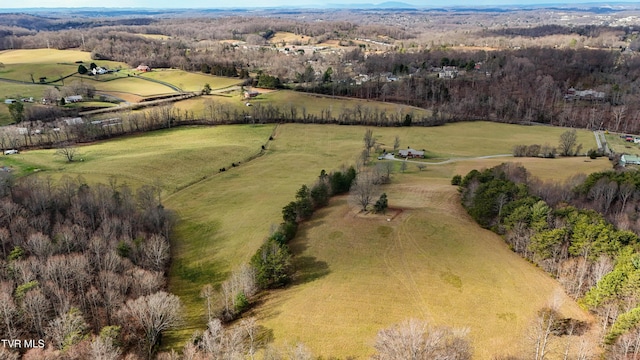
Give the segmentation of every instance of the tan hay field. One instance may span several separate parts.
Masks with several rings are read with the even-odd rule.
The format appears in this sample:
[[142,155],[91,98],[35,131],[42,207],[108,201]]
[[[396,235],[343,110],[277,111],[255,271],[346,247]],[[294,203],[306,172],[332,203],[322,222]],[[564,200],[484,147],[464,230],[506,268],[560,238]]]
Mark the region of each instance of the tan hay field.
[[[582,156],[580,157],[574,157],[550,159],[534,158],[501,158],[461,161],[452,166],[447,167],[451,171],[450,176],[458,174],[465,175],[471,170],[476,169],[489,168],[500,164],[506,162],[521,164],[534,176],[542,180],[551,181],[563,181],[577,174],[589,174],[595,172],[610,170],[612,169],[612,164],[608,159],[603,157],[593,160],[587,157]],[[428,166],[428,168],[436,172],[436,166]]]
[[329,208],[319,211],[312,220],[302,225],[299,235],[290,246],[296,254],[295,263],[304,265],[294,286],[270,293],[252,315],[257,316],[263,325],[274,330],[275,343],[281,346],[303,342],[311,348],[315,355],[365,358],[372,353],[377,330],[409,318],[423,319],[432,324],[467,328],[475,349],[475,359],[489,359],[492,355],[521,354],[531,349],[524,346],[528,328],[537,310],[558,299],[564,304],[562,311],[565,316],[589,321],[589,316],[565,295],[557,282],[509,250],[499,236],[476,225],[459,204],[457,191],[446,179],[430,178],[427,171],[416,175],[396,175],[394,184],[385,188],[390,200],[390,207],[403,211],[390,222],[386,216],[359,216],[343,197],[333,199]]
[[39,49],[23,49],[19,50],[10,50],[0,51],[0,62],[7,64],[36,63],[61,63],[59,62],[73,63],[77,61],[91,62],[91,57],[89,52],[86,52],[74,50]]
[[166,82],[174,85],[185,91],[201,91],[207,82],[213,90],[241,84],[242,80],[238,78],[231,78],[215,76],[202,73],[195,73],[172,69],[154,69],[153,71],[140,74],[140,76]]
[[308,41],[313,38],[311,37],[299,35],[289,32],[276,32],[273,37],[269,39],[269,43],[275,44],[279,44],[283,42],[289,44],[295,41],[305,44]]
[[137,35],[146,38],[154,39],[159,40],[166,40],[171,39],[171,37],[166,35],[158,34],[148,34],[138,33],[140,34],[135,34]]
[[307,114],[312,114],[319,117],[322,111],[330,110],[336,119],[344,109],[351,109],[358,105],[372,112],[376,109],[381,112],[406,114],[411,113],[416,117],[430,116],[430,111],[403,105],[354,99],[336,98],[322,96],[286,90],[266,90],[257,97],[250,100],[251,107],[246,106],[247,101],[237,92],[225,96],[215,95],[205,96],[176,103],[174,106],[183,110],[191,110],[197,115],[201,114],[206,117],[205,106],[206,101],[212,101],[216,103],[225,105],[242,113],[253,114],[255,107],[272,105],[277,106],[284,110],[289,109],[292,105],[296,108],[298,116],[302,116],[302,109],[306,108]]
[[124,77],[105,82],[93,81],[90,83],[99,91],[129,93],[136,95],[143,96],[150,96],[155,95],[175,93],[173,89],[165,85],[133,77]]

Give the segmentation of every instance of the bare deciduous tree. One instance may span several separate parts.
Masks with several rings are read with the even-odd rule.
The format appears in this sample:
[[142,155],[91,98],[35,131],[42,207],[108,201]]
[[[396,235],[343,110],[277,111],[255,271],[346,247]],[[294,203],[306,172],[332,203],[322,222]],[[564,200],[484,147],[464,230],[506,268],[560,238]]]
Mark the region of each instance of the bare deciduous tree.
[[574,155],[574,147],[576,147],[577,141],[577,135],[576,130],[567,130],[561,134],[560,139],[559,146],[560,154],[563,156],[570,156]]
[[54,345],[57,349],[64,349],[75,344],[83,339],[88,327],[80,311],[75,308],[71,308],[70,310],[51,321],[47,330],[47,335],[52,341]]
[[213,300],[214,292],[213,288],[211,284],[207,284],[201,289],[200,296],[201,298],[205,299],[207,312],[207,318],[209,322],[213,320]]
[[373,202],[375,198],[379,196],[379,187],[373,173],[368,171],[365,171],[358,174],[350,190],[350,197],[353,202],[360,207],[361,211],[366,211],[368,206]]
[[626,181],[619,185],[619,195],[621,202],[621,204],[620,213],[624,212],[626,207],[627,202],[631,196],[632,196],[636,189],[635,185],[628,181]]
[[439,359],[452,359],[467,360],[472,358],[471,346],[466,337],[468,329],[460,329],[456,330],[444,327],[430,327],[426,322],[414,319],[410,319],[386,329],[379,331],[376,341],[375,348],[377,352],[373,358],[377,360],[416,360]]
[[364,139],[363,137],[364,144],[364,148],[367,154],[368,155],[369,155],[371,150],[375,145],[375,139],[373,136],[373,132],[370,128],[365,131]]
[[394,140],[393,151],[395,152],[399,149],[400,145],[400,137],[396,135]]
[[90,348],[90,353],[93,360],[116,360],[120,357],[121,351],[118,347],[113,344],[113,340],[109,337],[105,337],[99,336],[94,339],[91,343]]
[[58,155],[62,156],[69,162],[73,162],[75,159],[77,155],[77,148],[71,144],[67,142],[63,143],[61,143],[58,147],[55,153]]
[[165,237],[157,234],[150,237],[150,238],[143,242],[142,247],[142,254],[144,261],[148,268],[157,271],[163,271],[167,265],[169,258],[169,243]]
[[9,283],[3,282],[0,285],[0,318],[2,318],[4,329],[3,333],[7,335],[9,339],[17,339],[17,334],[16,321],[19,321],[19,312],[14,302],[12,295],[13,287]]
[[132,323],[142,328],[145,334],[145,339],[147,354],[149,358],[151,358],[162,332],[177,326],[181,323],[182,306],[179,298],[175,295],[161,291],[150,295],[140,297],[136,299],[127,301],[120,313],[124,323]]

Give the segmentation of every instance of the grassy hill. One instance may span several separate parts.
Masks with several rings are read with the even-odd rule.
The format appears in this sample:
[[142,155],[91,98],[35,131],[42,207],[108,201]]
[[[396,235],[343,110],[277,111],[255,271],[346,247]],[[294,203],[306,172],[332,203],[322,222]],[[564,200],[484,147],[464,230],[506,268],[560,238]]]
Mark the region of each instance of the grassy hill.
[[372,353],[377,331],[408,318],[423,319],[432,324],[468,328],[475,350],[475,359],[490,359],[493,355],[524,354],[532,349],[523,344],[537,310],[559,298],[564,304],[562,311],[564,316],[588,321],[589,317],[572,301],[564,296],[559,285],[546,274],[510,251],[499,236],[476,225],[458,203],[457,190],[445,180],[417,174],[396,176],[396,183],[383,189],[388,193],[390,210],[387,216],[361,215],[354,211],[345,197],[338,198],[301,227],[299,235],[291,245],[296,257],[295,263],[302,269],[293,287],[270,293],[253,313],[268,328],[273,329],[273,335],[279,345],[300,342],[307,344],[316,355],[364,358]]
[[165,194],[170,194],[193,183],[218,173],[219,169],[257,154],[273,130],[273,126],[241,126],[209,127],[184,127],[168,130],[162,130],[140,135],[129,136],[86,146],[77,146],[77,158],[83,160],[69,163],[61,156],[55,156],[55,150],[39,150],[25,151],[16,156],[6,156],[0,159],[1,164],[13,167],[18,173],[28,174],[35,169],[56,179],[64,175],[75,177],[82,176],[89,182],[107,182],[110,177],[115,177],[121,183],[127,183],[135,188],[145,184],[158,184],[162,186]]
[[240,85],[243,81],[238,78],[233,78],[219,77],[202,73],[192,73],[180,70],[172,69],[154,69],[153,71],[140,74],[141,77],[157,80],[173,84],[184,91],[194,92],[198,92],[202,90],[204,85],[208,83],[212,90],[229,87],[235,85]]
[[[171,196],[167,202],[181,214],[181,221],[176,230],[176,238],[189,240],[176,242],[174,249],[176,260],[171,271],[171,291],[181,295],[187,306],[188,319],[193,329],[204,326],[204,307],[199,295],[201,287],[206,283],[218,284],[225,275],[249,259],[273,226],[281,221],[281,208],[293,199],[295,192],[303,183],[311,184],[321,169],[331,170],[353,162],[360,150],[365,127],[355,127],[287,124],[279,126],[276,138],[265,155],[257,160],[221,175],[210,178]],[[319,273],[324,271],[323,260],[330,272],[338,275],[319,281],[271,294],[262,307],[256,310],[259,319],[273,326],[277,339],[294,343],[302,330],[299,323],[309,315],[309,308],[304,306],[307,291],[319,293],[336,291],[335,299],[340,299],[340,292],[349,288],[349,279],[359,278],[365,284],[371,285],[389,278],[366,271],[364,267],[352,273],[340,273],[337,269],[359,261],[367,262],[385,249],[373,248],[374,254],[366,252],[367,246],[360,246],[362,258],[337,258],[327,254],[306,253],[304,241],[313,239],[313,244],[328,244],[324,236],[340,229],[327,229],[320,238],[306,230],[302,233],[302,245],[293,246],[296,253],[302,257],[302,266],[314,276],[314,266],[320,266]],[[543,127],[536,128],[487,123],[463,123],[434,128],[375,128],[374,135],[382,142],[390,144],[397,133],[410,144],[424,143],[445,155],[453,157],[507,153],[517,141],[540,143],[559,136],[563,129]],[[402,184],[407,177],[414,177],[428,184],[439,184],[432,196],[445,197],[444,203],[457,203],[455,189],[445,186],[467,161],[444,165],[432,165],[423,174],[411,166],[409,171],[414,175],[396,175],[396,181]],[[499,161],[515,161],[534,165],[534,173],[561,179],[590,168],[582,165],[587,163],[595,171],[610,166],[607,162],[585,163],[583,158],[559,159],[538,163],[539,159],[520,159],[506,158]],[[308,333],[304,338],[314,350],[325,355],[366,355],[370,350],[371,334],[382,327],[380,321],[366,324],[368,330],[366,338],[362,332],[358,334],[358,342],[340,343],[343,348],[337,354],[331,352],[339,347],[329,345],[336,337],[327,340],[315,337],[311,327],[304,328]],[[461,221],[456,213],[448,218],[441,214],[432,224],[429,217],[412,216],[405,233],[417,232],[423,226],[448,221],[454,228],[466,224],[467,228],[456,235],[471,241],[477,237],[473,233],[481,230],[464,216]],[[512,274],[510,280],[497,278],[488,281],[505,282],[505,297],[523,292],[524,296],[515,298],[523,300],[530,296],[538,297],[538,304],[544,303],[558,289],[556,285],[543,281],[529,293],[513,283],[516,276]],[[490,129],[486,141],[476,145],[475,151],[469,144],[461,148],[447,147],[455,139],[486,127]],[[517,325],[523,327],[535,310],[529,308],[516,311]],[[170,341],[187,339],[192,329],[168,335]],[[360,310],[364,318],[371,319],[380,309],[373,306]],[[485,236],[492,247],[502,246],[502,240],[487,232]],[[349,316],[354,309],[344,304],[334,316]],[[591,133],[585,132],[579,134],[586,146],[595,142]],[[515,255],[509,255],[512,261],[521,262],[522,269],[536,270]],[[348,243],[357,240],[358,234],[350,231],[342,240]],[[414,199],[413,191],[403,192],[401,187],[396,191],[406,198]],[[432,240],[437,242],[449,237],[451,233],[443,232]],[[485,347],[492,338],[480,336],[478,344]],[[431,314],[426,302],[413,308],[423,307],[422,314]],[[340,252],[346,249],[329,247],[320,251]],[[471,267],[453,275],[464,278]],[[464,293],[464,298],[481,296],[471,291]],[[298,301],[298,308],[283,305],[290,301]],[[461,319],[471,314],[456,308]],[[415,270],[424,259],[412,259]],[[336,222],[338,227],[350,228],[352,224]],[[397,308],[396,314],[404,313],[405,303]],[[391,316],[385,319],[385,324],[399,319]],[[433,296],[419,285],[425,297]],[[446,253],[433,253],[438,258],[450,255]],[[335,222],[333,218],[319,222],[327,224]],[[486,320],[477,318],[468,321],[482,323]],[[542,273],[537,273],[537,279],[547,279]],[[373,295],[363,302],[377,301]],[[441,266],[438,271],[448,276],[446,270]],[[390,236],[395,230],[381,230]],[[407,256],[416,249],[406,248]],[[472,246],[463,241],[461,248]],[[578,308],[572,307],[568,310],[575,313]],[[475,160],[481,168],[483,160]],[[471,250],[466,250],[461,256],[470,254]],[[488,283],[478,287],[487,289]],[[440,303],[440,311],[447,307]],[[339,212],[348,212],[344,206]],[[419,208],[426,204],[413,204]],[[457,218],[460,223],[450,223]],[[503,315],[511,320],[511,314]],[[499,159],[488,159],[490,163]]]
[[[478,122],[453,124],[432,128],[373,128],[377,141],[390,149],[397,134],[403,147],[425,148],[443,159],[469,158],[444,165],[430,165],[422,172],[410,165],[406,174],[396,174],[387,190],[391,207],[399,210],[393,219],[357,216],[341,197],[305,224],[292,244],[299,272],[294,286],[267,294],[253,311],[261,324],[272,330],[277,344],[304,342],[320,356],[370,355],[377,330],[408,317],[418,317],[437,324],[468,327],[480,359],[495,349],[517,353],[521,344],[515,339],[523,335],[535,311],[558,293],[558,285],[536,268],[511,253],[498,236],[477,227],[459,207],[455,188],[448,184],[452,175],[506,161],[521,162],[535,174],[548,179],[564,179],[577,172],[597,171],[611,166],[602,159],[586,162],[584,158],[550,159],[471,159],[476,156],[510,153],[514,144],[555,143],[564,129]],[[207,282],[217,286],[233,269],[249,259],[274,224],[280,223],[282,209],[302,184],[311,184],[322,169],[332,170],[354,162],[361,150],[364,127],[352,126],[287,124],[277,126],[276,135],[264,155],[219,174],[217,169],[257,153],[274,129],[274,125],[201,127],[166,130],[79,147],[83,161],[67,164],[51,150],[35,150],[1,158],[0,162],[28,175],[36,169],[44,176],[82,175],[89,181],[107,181],[110,175],[134,186],[157,183],[164,188],[164,205],[176,211],[180,219],[173,236],[173,264],[170,270],[170,290],[180,296],[186,306],[187,326],[164,337],[169,346],[179,346],[204,325],[204,304],[198,293]],[[564,315],[586,319],[586,315],[565,297]],[[584,130],[578,135],[585,148],[596,146],[593,134]]]
[[[228,107],[232,111],[252,113],[257,107],[270,105],[277,106],[284,111],[289,111],[293,106],[299,118],[305,110],[308,115],[320,117],[323,111],[330,111],[336,119],[344,109],[352,109],[358,106],[365,111],[373,112],[398,113],[404,114],[413,113],[415,117],[428,117],[432,113],[428,110],[422,109],[404,105],[356,99],[339,98],[285,90],[276,91],[261,89],[261,94],[250,100],[252,107],[246,106],[247,102],[238,91],[233,91],[228,94],[204,96],[183,101],[175,104],[175,108],[192,111],[196,114],[203,114],[204,117],[209,116],[206,109],[207,103],[213,103],[217,105]],[[390,143],[393,144],[393,138]]]

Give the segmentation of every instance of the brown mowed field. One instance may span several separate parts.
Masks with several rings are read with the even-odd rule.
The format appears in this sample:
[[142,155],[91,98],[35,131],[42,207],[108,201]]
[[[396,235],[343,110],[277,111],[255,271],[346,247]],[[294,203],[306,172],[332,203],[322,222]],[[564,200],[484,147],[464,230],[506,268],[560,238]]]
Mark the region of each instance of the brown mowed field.
[[[521,164],[534,176],[542,180],[549,181],[563,181],[577,174],[587,174],[613,169],[612,164],[608,159],[604,157],[593,159],[583,156],[571,157],[550,159],[538,158],[515,158],[511,157],[503,158],[481,159],[473,159],[456,162],[453,166],[448,168],[453,170],[452,176],[456,174],[465,175],[470,171],[474,169],[490,168],[505,162]],[[435,171],[435,166],[429,167]]]
[[491,359],[494,355],[524,354],[532,349],[526,342],[529,329],[538,309],[553,302],[561,302],[564,316],[590,321],[590,316],[564,294],[559,284],[542,271],[510,251],[499,236],[476,225],[459,204],[457,190],[444,179],[432,178],[417,174],[398,175],[393,185],[385,187],[393,214],[400,213],[389,222],[387,216],[358,215],[344,196],[333,199],[329,207],[319,211],[312,220],[302,225],[299,234],[290,246],[295,255],[294,263],[301,267],[294,285],[284,290],[271,292],[253,313],[265,327],[272,329],[276,343],[282,346],[299,342],[307,344],[315,355],[366,358],[372,354],[377,331],[409,318],[423,319],[434,325],[444,325],[469,329],[469,335],[474,347],[474,359]]

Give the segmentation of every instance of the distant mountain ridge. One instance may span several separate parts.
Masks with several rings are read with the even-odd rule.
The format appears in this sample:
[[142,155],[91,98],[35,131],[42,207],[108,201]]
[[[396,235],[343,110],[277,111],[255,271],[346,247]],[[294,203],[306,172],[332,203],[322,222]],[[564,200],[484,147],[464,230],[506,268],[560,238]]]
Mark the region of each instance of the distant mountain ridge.
[[474,4],[456,5],[450,1],[442,0],[435,0],[425,4],[415,4],[399,1],[389,1],[378,3],[320,3],[305,5],[244,6],[226,6],[214,5],[210,7],[167,7],[169,8],[143,6],[121,7],[47,7],[17,8],[0,8],[0,14],[5,13],[41,14],[46,13],[76,13],[91,17],[102,16],[133,15],[137,16],[169,14],[180,14],[194,12],[241,12],[258,10],[263,11],[288,11],[297,12],[307,10],[366,10],[431,11],[470,12],[505,12],[519,10],[529,10],[546,9],[570,11],[579,11],[597,13],[606,13],[629,10],[640,10],[640,2],[554,2],[544,3],[522,2],[510,4]]
[[345,3],[336,4],[338,3],[329,3],[321,6],[321,8],[336,8],[359,9],[411,9],[426,8],[431,6],[419,6],[406,3],[402,2],[393,1],[390,1],[377,4],[369,3],[370,4],[355,3],[349,4],[350,3],[343,4]]

